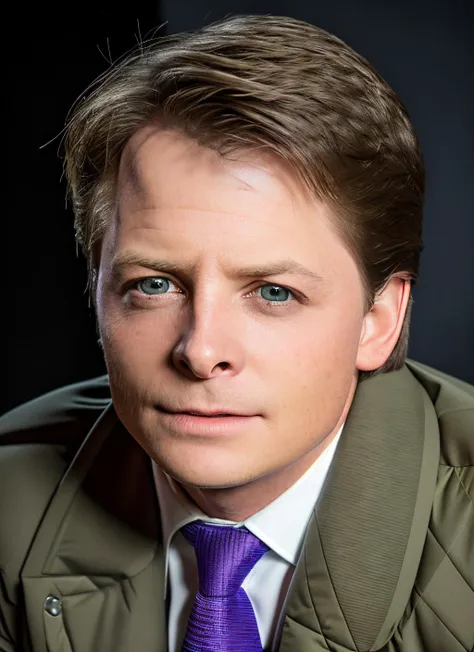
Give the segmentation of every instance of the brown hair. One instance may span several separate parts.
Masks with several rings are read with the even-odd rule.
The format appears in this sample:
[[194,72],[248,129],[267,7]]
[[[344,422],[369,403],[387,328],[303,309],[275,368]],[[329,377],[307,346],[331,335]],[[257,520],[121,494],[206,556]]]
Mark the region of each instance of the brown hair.
[[[260,149],[274,154],[290,164],[305,188],[332,208],[332,223],[357,263],[365,291],[367,312],[393,274],[416,283],[422,246],[422,211],[424,188],[424,168],[415,132],[400,99],[368,62],[337,37],[307,23],[287,17],[250,15],[231,17],[194,31],[157,39],[142,46],[115,65],[100,78],[88,96],[76,106],[65,132],[65,168],[75,212],[75,231],[88,262],[90,284],[94,292],[94,271],[98,263],[100,242],[109,220],[114,218],[115,185],[121,153],[133,132],[157,119],[167,128],[174,128],[224,156],[238,151]],[[361,373],[359,379],[402,368],[407,355],[410,318],[413,300],[411,295],[399,341],[385,364],[377,370]]]

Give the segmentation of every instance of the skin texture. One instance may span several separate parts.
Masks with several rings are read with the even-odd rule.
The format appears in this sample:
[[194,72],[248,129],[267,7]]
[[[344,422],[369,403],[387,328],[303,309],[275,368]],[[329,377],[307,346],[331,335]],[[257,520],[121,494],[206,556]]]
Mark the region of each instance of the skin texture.
[[[363,288],[356,264],[330,226],[327,207],[309,198],[284,163],[270,156],[240,155],[228,160],[175,132],[148,126],[131,137],[122,157],[118,180],[117,213],[102,241],[95,302],[115,409],[128,430],[159,466],[177,480],[207,515],[240,521],[264,507],[294,483],[325,449],[347,417],[357,385],[358,371],[376,369],[386,361],[398,340],[409,297],[410,283],[394,277],[377,298],[373,308],[364,316]],[[231,432],[203,436],[178,431],[158,408],[160,404],[174,410],[225,408],[254,416]],[[249,278],[236,273],[238,269],[259,267],[291,259],[322,278],[287,272]],[[139,264],[119,265],[118,261],[133,256],[150,259]],[[151,268],[151,260],[170,261],[164,271]]]

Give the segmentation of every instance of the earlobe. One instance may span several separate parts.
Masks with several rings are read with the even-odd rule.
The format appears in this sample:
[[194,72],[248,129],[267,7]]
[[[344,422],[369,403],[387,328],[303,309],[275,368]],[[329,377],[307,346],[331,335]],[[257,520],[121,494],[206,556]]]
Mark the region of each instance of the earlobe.
[[364,317],[356,364],[359,371],[372,371],[382,366],[390,356],[399,339],[402,328],[410,296],[411,286],[410,281],[401,277],[393,276],[381,292],[377,295],[373,306]]

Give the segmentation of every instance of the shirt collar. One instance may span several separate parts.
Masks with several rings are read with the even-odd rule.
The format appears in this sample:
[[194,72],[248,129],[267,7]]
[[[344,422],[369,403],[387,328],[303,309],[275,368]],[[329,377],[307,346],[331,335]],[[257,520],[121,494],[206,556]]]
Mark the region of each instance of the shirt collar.
[[265,543],[277,554],[291,564],[295,565],[300,553],[308,523],[320,494],[344,427],[344,423],[334,438],[323,452],[300,478],[282,494],[264,508],[241,523],[210,517],[201,511],[198,506],[191,502],[175,480],[162,470],[153,461],[153,470],[160,508],[163,539],[165,547],[165,595],[167,583],[170,543],[176,532],[186,525],[196,520],[203,520],[209,523],[244,526]]

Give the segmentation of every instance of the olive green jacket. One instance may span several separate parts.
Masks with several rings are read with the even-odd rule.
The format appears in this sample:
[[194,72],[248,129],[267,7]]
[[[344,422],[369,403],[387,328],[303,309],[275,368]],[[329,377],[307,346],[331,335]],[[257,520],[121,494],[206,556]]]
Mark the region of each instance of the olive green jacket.
[[[310,522],[284,610],[280,652],[337,652],[382,650],[386,652],[472,652],[474,645],[474,387],[411,360],[400,370],[360,382],[319,503]],[[159,509],[149,458],[120,423],[111,404],[107,376],[57,390],[13,410],[0,419],[0,646],[1,652],[167,652],[166,604],[163,599],[164,565]]]

